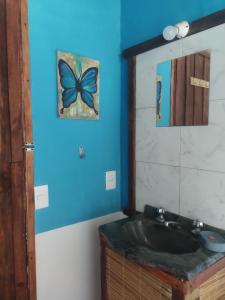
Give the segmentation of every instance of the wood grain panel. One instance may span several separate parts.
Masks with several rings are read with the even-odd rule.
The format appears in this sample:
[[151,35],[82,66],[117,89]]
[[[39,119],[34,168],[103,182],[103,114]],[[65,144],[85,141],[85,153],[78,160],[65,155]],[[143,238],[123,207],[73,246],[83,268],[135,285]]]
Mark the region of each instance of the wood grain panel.
[[185,111],[185,125],[188,126],[193,125],[194,119],[193,121],[194,111],[194,88],[190,83],[190,79],[191,77],[194,73],[194,67],[195,59],[194,55],[191,55],[186,57],[186,92]]
[[25,194],[27,204],[26,209],[26,224],[27,246],[27,263],[29,267],[28,278],[29,299],[36,299],[36,272],[35,261],[36,263],[35,254],[35,238],[34,217],[35,213],[34,196],[34,174],[33,169],[34,163],[33,156],[33,152],[26,152],[25,171],[25,182],[26,196]]
[[[202,123],[203,125],[207,125],[209,120],[209,89],[203,89],[203,112]],[[210,57],[205,56],[204,65],[203,77],[205,80],[210,82]]]
[[185,77],[186,79],[185,68],[186,64],[185,63],[185,57],[184,57],[177,59],[177,65],[176,70],[177,74],[176,87],[176,97],[175,116],[175,124],[176,126],[180,126],[184,124],[185,112],[185,96],[186,92],[185,87]]
[[17,299],[22,300],[28,299],[28,293],[27,288],[28,284],[27,271],[27,256],[26,233],[26,204],[24,201],[25,194],[24,181],[25,180],[24,173],[24,163],[22,162],[20,163],[12,163],[11,169],[12,195],[13,221],[13,233],[15,254],[14,257],[15,273],[15,277],[16,293]]
[[225,269],[222,270],[218,272],[208,280],[200,286],[200,300],[212,300],[210,299],[216,300],[225,299]]
[[7,68],[7,63],[6,59],[7,55],[6,42],[5,44],[6,38],[6,28],[5,7],[5,3],[1,0],[0,3],[0,193],[4,193],[9,190],[10,182],[9,162],[11,161],[10,133],[9,118],[8,95],[8,89]]
[[[202,117],[203,99],[203,88],[201,87],[195,87],[194,100],[194,125],[202,125]],[[195,77],[198,78],[202,79],[203,77],[203,72],[204,60],[201,54],[195,54]]]
[[9,300],[15,299],[14,263],[13,235],[11,235],[13,218],[12,213],[10,185],[11,185],[10,178],[10,165],[11,157],[10,134],[9,118],[8,95],[7,61],[6,34],[6,9],[4,0],[0,0],[0,299]]
[[[28,278],[28,289],[29,299],[36,299],[36,279],[35,256],[35,239],[34,216],[35,212],[34,197],[34,162],[33,151],[26,151],[24,154],[24,160],[25,168],[24,172],[25,180],[25,184],[24,188],[26,192],[24,198],[26,205],[26,224],[27,246],[27,262],[29,267]],[[31,103],[30,80],[30,64],[29,47],[28,24],[28,9],[27,0],[23,0],[21,3],[21,18],[20,16],[21,24],[20,23],[21,29],[22,58],[21,56],[22,64],[22,68],[21,89],[22,93],[23,115],[23,128],[24,142],[33,142],[32,129],[32,120]]]
[[26,152],[23,148],[25,141],[32,142],[32,126],[30,98],[28,25],[27,22],[27,0],[0,0],[0,111],[1,115],[0,120],[0,232],[0,254],[0,299],[9,300],[36,300],[35,265],[34,224],[33,165],[33,152]]
[[199,292],[199,288],[197,288],[197,289],[188,294],[185,294],[178,290],[173,289],[173,295],[172,300],[200,300]]
[[24,137],[25,141],[29,141],[28,142],[33,140],[32,131],[32,121],[31,104],[31,100],[30,77],[30,58],[29,47],[28,24],[28,9],[27,0],[23,0],[22,2],[21,0],[21,18],[20,16],[21,24],[21,53],[22,69],[21,88],[23,103],[24,110],[23,111],[24,125],[23,129],[24,133]]
[[175,118],[176,96],[176,90],[177,74],[176,69],[177,71],[177,61],[175,58],[173,61],[172,59],[171,70],[171,90],[170,113],[171,113],[170,118],[170,126],[175,126],[175,122],[176,122]]
[[206,51],[201,52],[184,57],[176,59],[172,61],[171,92],[171,126],[183,126],[204,125],[208,125],[209,99],[209,89],[205,87],[201,86],[193,85],[191,81],[194,78],[196,81],[201,80],[209,81],[210,65],[210,53]]
[[0,251],[0,299],[8,300],[12,300],[16,299],[15,296],[15,291],[14,270],[14,255],[13,240],[13,236],[9,234],[12,230],[12,222],[13,218],[11,208],[11,195],[8,193],[0,193],[0,246],[1,244]]
[[10,118],[11,133],[12,155],[12,162],[23,161],[23,131],[22,120],[23,114],[21,96],[22,98],[21,89],[21,76],[22,72],[21,65],[22,64],[21,57],[21,39],[20,16],[20,1],[16,0],[6,0],[7,27],[7,46],[8,68],[8,90],[9,96]]

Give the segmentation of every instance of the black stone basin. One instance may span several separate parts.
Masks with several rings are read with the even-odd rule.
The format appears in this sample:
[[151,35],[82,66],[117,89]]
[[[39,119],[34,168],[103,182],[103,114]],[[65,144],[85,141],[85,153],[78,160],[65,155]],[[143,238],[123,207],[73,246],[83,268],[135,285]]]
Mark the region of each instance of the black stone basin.
[[164,252],[172,254],[179,254],[192,253],[197,251],[200,247],[200,245],[196,238],[190,233],[186,231],[181,228],[173,228],[167,227],[163,224],[148,221],[144,222],[143,220],[133,220],[126,223],[122,226],[122,230],[123,236],[126,241],[130,243],[134,246],[143,246],[148,248],[154,251],[160,252]]
[[[210,251],[199,245],[198,236],[192,235],[193,225],[192,227],[193,220],[181,216],[167,211],[164,218],[171,223],[168,227],[156,221],[154,215],[155,208],[147,205],[144,213],[135,214],[130,217],[100,226],[99,231],[101,236],[106,242],[108,246],[128,259],[142,265],[154,267],[171,274],[180,279],[185,280],[189,280],[206,269],[225,257],[225,253],[218,253]],[[205,224],[204,230],[217,232],[225,238],[225,231]],[[175,225],[173,228],[172,222],[178,223],[180,226]]]

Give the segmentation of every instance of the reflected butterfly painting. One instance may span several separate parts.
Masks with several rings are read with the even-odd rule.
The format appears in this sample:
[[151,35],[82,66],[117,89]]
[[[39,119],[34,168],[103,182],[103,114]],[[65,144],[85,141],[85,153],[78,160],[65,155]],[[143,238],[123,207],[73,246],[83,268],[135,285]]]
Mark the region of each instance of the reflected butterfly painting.
[[75,55],[71,53],[67,52],[63,52],[57,51],[57,63],[58,85],[58,116],[61,118],[69,118],[82,119],[99,120],[99,61],[92,59]]

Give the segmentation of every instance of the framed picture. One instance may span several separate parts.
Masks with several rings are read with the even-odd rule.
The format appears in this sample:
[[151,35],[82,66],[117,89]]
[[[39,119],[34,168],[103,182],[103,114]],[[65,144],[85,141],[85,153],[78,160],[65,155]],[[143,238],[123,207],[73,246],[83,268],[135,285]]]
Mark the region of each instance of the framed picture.
[[72,54],[73,53],[57,51],[57,68],[58,90],[58,116],[61,118],[69,118],[80,119],[99,120],[99,67],[100,63],[96,60]]

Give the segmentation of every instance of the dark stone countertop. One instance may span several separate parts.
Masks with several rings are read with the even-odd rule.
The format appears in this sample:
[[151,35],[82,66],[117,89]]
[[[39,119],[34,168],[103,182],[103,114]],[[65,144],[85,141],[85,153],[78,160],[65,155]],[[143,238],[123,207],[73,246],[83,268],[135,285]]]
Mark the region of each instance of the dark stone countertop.
[[[225,257],[225,253],[220,253],[212,252],[202,247],[198,248],[196,252],[181,254],[171,254],[169,253],[156,251],[144,245],[137,245],[124,238],[123,231],[124,225],[132,221],[147,221],[152,219],[152,207],[147,206],[144,213],[140,214],[107,224],[100,226],[99,231],[106,241],[109,246],[116,251],[130,260],[146,266],[156,267],[163,271],[169,273],[182,280],[189,280],[205,270],[210,266],[211,266],[221,259]],[[183,226],[191,232],[192,228],[192,220],[183,217],[172,213],[166,212],[166,220],[178,221]],[[204,230],[212,230],[218,232],[225,237],[225,231],[206,225],[205,226]]]

